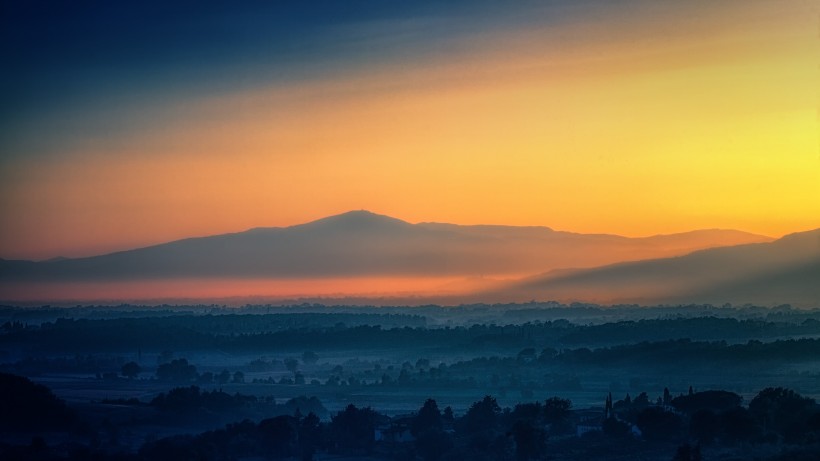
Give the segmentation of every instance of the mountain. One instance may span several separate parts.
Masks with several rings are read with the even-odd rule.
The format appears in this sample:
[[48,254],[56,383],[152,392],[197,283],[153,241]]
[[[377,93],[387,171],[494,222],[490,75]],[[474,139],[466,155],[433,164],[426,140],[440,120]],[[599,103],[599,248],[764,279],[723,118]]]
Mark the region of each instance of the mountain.
[[820,306],[820,228],[812,231],[791,234],[772,242],[732,246],[697,251],[683,256],[635,262],[620,263],[592,269],[548,273],[516,282],[483,295],[492,299],[533,299],[580,300],[606,303],[621,302],[650,303],[746,303],[769,304],[786,303],[815,307]]
[[364,211],[354,211],[287,228],[259,228],[237,233],[186,239],[148,247],[85,258],[59,259],[40,262],[0,260],[0,281],[79,281],[224,277],[249,278],[312,278],[368,276],[474,276],[490,275],[520,276],[568,267],[590,267],[628,260],[636,260],[684,254],[697,249],[771,240],[767,237],[730,230],[707,230],[642,238],[630,238],[614,235],[561,232],[545,227],[469,226],[435,223],[413,224],[397,219]]

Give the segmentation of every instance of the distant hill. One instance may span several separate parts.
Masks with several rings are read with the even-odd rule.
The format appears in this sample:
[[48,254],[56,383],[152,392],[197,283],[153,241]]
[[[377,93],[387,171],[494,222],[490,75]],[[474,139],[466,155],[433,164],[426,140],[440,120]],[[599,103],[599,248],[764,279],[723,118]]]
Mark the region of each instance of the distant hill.
[[820,307],[820,229],[811,231],[791,234],[770,243],[750,244],[702,250],[683,256],[636,262],[620,263],[592,269],[548,273],[523,280],[484,294],[489,299],[547,299],[566,300],[573,299],[598,302],[673,303],[751,303],[764,304],[783,303]]
[[268,277],[277,278],[379,276],[439,276],[526,275],[567,267],[591,267],[623,261],[647,259],[688,253],[694,250],[719,246],[771,241],[768,237],[731,230],[706,230],[641,238],[630,238],[614,235],[559,232],[546,227],[470,226],[435,223],[412,224],[393,218],[364,211],[354,211],[299,225],[283,228],[256,228],[244,232],[181,240],[149,247],[91,257],[70,259],[60,258],[41,262],[0,260],[0,281],[52,281],[153,279],[215,277]]

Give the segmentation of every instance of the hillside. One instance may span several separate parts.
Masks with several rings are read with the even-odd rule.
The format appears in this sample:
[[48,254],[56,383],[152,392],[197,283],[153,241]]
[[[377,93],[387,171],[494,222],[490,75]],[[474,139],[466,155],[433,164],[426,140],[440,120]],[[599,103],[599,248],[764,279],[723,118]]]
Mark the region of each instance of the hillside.
[[600,302],[627,302],[650,303],[666,302],[683,303],[703,302],[708,303],[790,303],[798,305],[820,305],[820,229],[791,234],[773,242],[741,245],[703,250],[682,256],[635,262],[621,263],[585,270],[553,272],[519,281],[484,295],[493,299],[575,299]]

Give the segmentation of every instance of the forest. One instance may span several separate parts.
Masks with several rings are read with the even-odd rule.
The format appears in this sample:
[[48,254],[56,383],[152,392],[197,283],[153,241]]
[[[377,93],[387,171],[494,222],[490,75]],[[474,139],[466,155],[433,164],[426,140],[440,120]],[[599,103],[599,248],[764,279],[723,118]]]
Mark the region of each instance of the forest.
[[816,459],[820,448],[820,310],[742,306],[633,306],[566,305],[554,303],[410,307],[292,306],[152,306],[0,307],[0,380],[3,418],[0,457],[7,459],[382,459],[386,460],[509,459],[654,459],[663,460]]

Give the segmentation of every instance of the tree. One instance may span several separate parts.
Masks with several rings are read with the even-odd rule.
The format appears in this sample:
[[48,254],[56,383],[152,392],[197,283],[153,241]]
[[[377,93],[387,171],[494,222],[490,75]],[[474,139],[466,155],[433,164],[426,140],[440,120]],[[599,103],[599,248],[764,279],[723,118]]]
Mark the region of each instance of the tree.
[[121,371],[122,376],[132,379],[136,378],[142,370],[139,364],[132,361],[127,363],[122,366]]
[[618,410],[630,409],[632,405],[632,400],[629,394],[627,393],[624,399],[616,401],[613,405],[613,409]]
[[650,440],[670,440],[679,436],[682,422],[680,417],[674,413],[655,407],[649,407],[640,412],[637,416],[636,423],[645,439]]
[[755,440],[760,434],[760,427],[758,423],[747,408],[737,407],[721,413],[718,417],[721,435],[727,442],[741,442]]
[[481,401],[474,402],[470,407],[463,418],[464,423],[467,431],[471,433],[493,429],[497,423],[497,419],[502,411],[495,398],[488,395],[484,397]]
[[558,397],[551,397],[545,401],[544,410],[545,418],[548,423],[555,423],[563,421],[568,417],[572,404],[571,400]]
[[534,422],[543,420],[544,412],[544,406],[539,402],[532,403],[524,403],[516,404],[510,415],[511,421],[516,421],[521,420]]
[[240,371],[236,371],[233,375],[232,383],[244,383],[245,381],[244,375],[245,374]]
[[427,399],[412,422],[411,428],[411,432],[414,436],[418,436],[421,432],[429,430],[440,430],[442,426],[442,419],[440,411],[435,400],[431,399]]
[[298,360],[294,358],[287,358],[283,361],[287,369],[292,372],[296,372],[298,369]]
[[443,421],[450,423],[454,422],[454,416],[452,408],[450,406],[446,406],[444,410],[442,416]]
[[214,377],[215,381],[219,384],[226,384],[230,382],[231,376],[230,372],[228,371],[229,370],[223,369],[219,374]]
[[411,423],[410,433],[416,438],[415,445],[423,459],[427,461],[434,461],[439,459],[443,453],[452,448],[452,438],[442,430],[443,423],[441,413],[435,400],[431,399],[427,399]]
[[196,411],[202,406],[203,400],[198,386],[190,386],[188,387],[179,387],[171,389],[167,394],[161,393],[151,401],[151,405],[156,407],[163,411],[170,411],[182,413]]
[[452,437],[445,432],[439,429],[425,430],[418,434],[415,443],[417,449],[422,458],[426,461],[435,461],[441,458],[443,454],[452,449],[453,445]]
[[372,450],[374,443],[374,432],[378,414],[368,407],[360,409],[350,403],[344,410],[332,416],[329,428],[331,440],[339,451],[346,454],[369,454]]
[[742,399],[738,394],[732,392],[720,390],[712,390],[708,391],[698,392],[684,396],[680,396],[672,399],[671,404],[678,410],[688,414],[693,414],[699,410],[707,409],[714,411],[723,411],[740,406]]
[[815,404],[813,399],[804,397],[790,389],[780,387],[776,388],[767,388],[761,391],[749,404],[749,411],[763,426],[765,430],[775,432],[790,440],[800,436]]
[[[303,374],[302,373],[298,371],[294,373],[294,383],[298,385],[304,385],[305,383],[305,378]],[[351,380],[353,379],[352,377]]]
[[719,421],[717,415],[711,410],[707,409],[703,409],[697,411],[691,416],[689,430],[690,435],[700,443],[706,445],[710,444],[714,441],[718,434],[719,428]]
[[297,419],[291,416],[284,415],[259,421],[258,429],[268,449],[268,452],[272,454],[274,458],[284,458],[293,456],[296,452],[298,440],[298,424]]
[[187,359],[182,358],[180,359],[174,360],[169,363],[161,364],[157,369],[156,374],[158,379],[166,381],[170,381],[189,382],[195,380],[197,376],[196,367],[188,363]]
[[645,408],[649,406],[649,400],[648,396],[646,392],[642,392],[632,401],[632,407],[636,409],[641,409]]
[[518,420],[513,426],[512,433],[515,443],[516,460],[523,461],[533,459],[542,459],[546,453],[546,444],[547,436],[544,430],[536,427],[529,421]]
[[572,405],[571,400],[557,397],[551,397],[545,401],[544,410],[545,421],[552,426],[552,433],[555,434],[565,433],[571,430],[568,419]]
[[299,424],[298,434],[301,457],[303,461],[311,461],[316,450],[320,444],[322,436],[322,428],[318,416],[311,411],[306,417],[302,418]]

